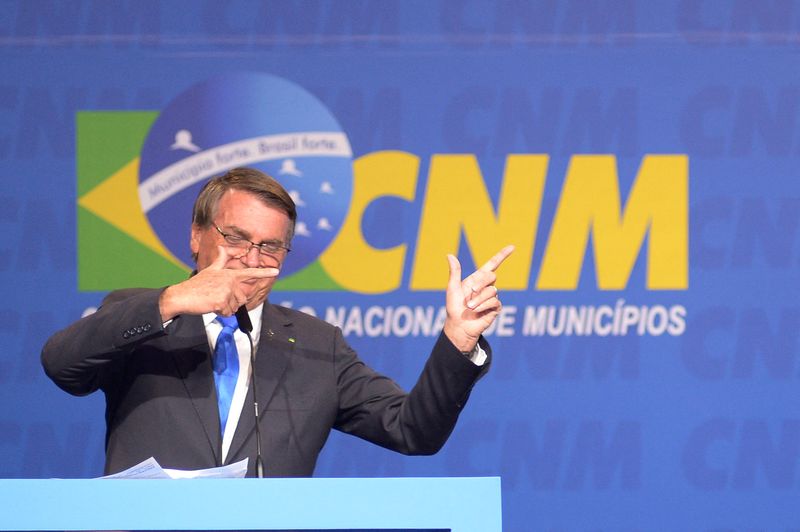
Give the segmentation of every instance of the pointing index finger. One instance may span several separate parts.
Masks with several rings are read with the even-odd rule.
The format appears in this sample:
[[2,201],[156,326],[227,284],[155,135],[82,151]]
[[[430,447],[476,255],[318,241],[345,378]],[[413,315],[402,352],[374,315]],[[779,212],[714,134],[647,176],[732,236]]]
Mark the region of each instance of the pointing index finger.
[[503,248],[491,258],[482,266],[478,269],[484,271],[489,271],[494,272],[515,249],[513,245],[508,245]]
[[235,270],[237,277],[247,279],[258,279],[262,278],[277,277],[281,271],[277,268],[245,268],[247,269]]

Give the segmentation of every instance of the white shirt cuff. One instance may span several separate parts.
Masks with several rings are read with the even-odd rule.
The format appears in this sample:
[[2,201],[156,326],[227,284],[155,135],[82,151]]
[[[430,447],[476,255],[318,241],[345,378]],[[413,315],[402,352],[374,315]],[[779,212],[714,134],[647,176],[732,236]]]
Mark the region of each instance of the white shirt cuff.
[[477,343],[470,353],[463,353],[467,358],[477,366],[483,366],[487,360],[488,356],[478,343]]

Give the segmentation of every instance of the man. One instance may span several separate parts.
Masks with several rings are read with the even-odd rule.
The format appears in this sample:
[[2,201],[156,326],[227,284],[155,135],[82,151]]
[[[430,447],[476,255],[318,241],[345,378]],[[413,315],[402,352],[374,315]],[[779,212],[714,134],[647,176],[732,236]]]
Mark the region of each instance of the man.
[[[79,396],[101,389],[106,395],[106,474],[121,471],[153,455],[164,468],[202,469],[250,458],[247,476],[256,476],[255,459],[260,446],[266,476],[309,476],[332,427],[391,449],[408,454],[432,454],[439,450],[448,437],[475,381],[489,368],[490,349],[481,335],[501,310],[493,272],[513,250],[510,245],[462,282],[458,259],[449,255],[450,277],[446,293],[447,319],[415,388],[407,395],[391,380],[368,369],[344,340],[339,329],[305,314],[268,303],[268,296],[288,252],[296,218],[295,204],[278,182],[254,169],[238,168],[208,182],[199,195],[194,206],[190,243],[198,272],[182,282],[162,289],[131,289],[110,293],[99,310],[55,334],[44,347],[41,358],[46,372],[62,389]],[[235,313],[244,306],[253,325],[254,367],[250,368],[250,343],[239,329],[223,342],[221,318]],[[237,344],[229,364],[221,361],[215,349],[227,343]],[[260,406],[258,435],[255,429],[254,399]],[[231,403],[223,406],[217,399],[227,396]],[[223,376],[238,364],[238,374]],[[227,377],[229,389],[217,388]]]

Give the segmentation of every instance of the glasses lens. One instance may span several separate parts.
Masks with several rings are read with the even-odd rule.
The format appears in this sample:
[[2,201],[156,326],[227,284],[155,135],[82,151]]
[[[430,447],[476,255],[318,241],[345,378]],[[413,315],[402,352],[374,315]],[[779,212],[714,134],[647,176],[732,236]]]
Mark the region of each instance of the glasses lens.
[[235,235],[225,235],[224,238],[227,243],[232,246],[237,247],[243,247],[248,246],[249,242],[243,238]]
[[270,255],[278,253],[282,250],[285,249],[283,245],[274,243],[263,243],[258,246],[259,250],[262,255]]

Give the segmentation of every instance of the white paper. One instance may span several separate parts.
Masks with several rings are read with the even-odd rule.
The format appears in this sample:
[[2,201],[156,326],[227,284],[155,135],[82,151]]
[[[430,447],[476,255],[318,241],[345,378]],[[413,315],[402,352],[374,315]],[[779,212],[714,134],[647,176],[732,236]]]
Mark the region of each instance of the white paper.
[[198,478],[244,478],[246,474],[248,465],[248,457],[238,462],[224,466],[199,470],[186,470],[166,469],[162,470],[171,478],[175,479]]
[[158,463],[153,456],[146,460],[126,470],[111,475],[100,477],[102,479],[166,479],[170,478]]
[[246,458],[238,462],[224,466],[206,469],[196,470],[187,470],[165,469],[160,466],[153,456],[146,460],[124,471],[111,475],[100,477],[102,479],[184,479],[207,478],[244,478],[246,474],[249,458]]

